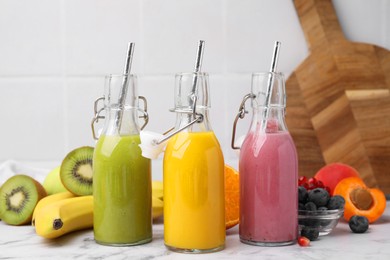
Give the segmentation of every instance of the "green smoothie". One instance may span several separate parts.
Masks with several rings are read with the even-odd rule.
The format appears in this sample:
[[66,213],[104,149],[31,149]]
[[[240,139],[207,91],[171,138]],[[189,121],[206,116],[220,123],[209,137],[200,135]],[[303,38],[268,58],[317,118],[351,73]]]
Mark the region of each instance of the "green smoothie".
[[151,192],[151,161],[141,156],[141,150],[138,145],[140,141],[139,135],[132,135],[130,136],[101,136],[98,141],[95,149],[93,161],[93,185],[94,207],[94,234],[96,242],[101,244],[122,246],[125,245],[133,245],[145,243],[151,241],[152,237]]

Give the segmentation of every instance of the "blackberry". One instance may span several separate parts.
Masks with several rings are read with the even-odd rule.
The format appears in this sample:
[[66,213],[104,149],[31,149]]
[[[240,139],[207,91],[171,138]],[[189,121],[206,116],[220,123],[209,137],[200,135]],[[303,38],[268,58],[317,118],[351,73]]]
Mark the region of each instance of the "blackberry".
[[351,217],[349,221],[349,226],[351,230],[355,233],[362,233],[366,232],[369,226],[369,223],[367,217],[355,215]]
[[319,230],[318,228],[304,227],[301,231],[301,236],[303,236],[307,238],[311,241],[318,239],[319,235]]
[[321,188],[316,188],[308,192],[308,201],[312,202],[318,207],[325,206],[327,205],[330,198],[330,196],[328,192],[325,189]]
[[298,206],[298,210],[306,210],[305,205],[303,203],[299,203]]
[[339,209],[343,209],[345,204],[345,200],[342,196],[338,195],[334,195],[336,196],[331,197],[327,205],[328,209],[330,210]]
[[298,186],[298,200],[299,202],[304,204],[305,203],[306,203],[308,197],[308,193],[304,186]]

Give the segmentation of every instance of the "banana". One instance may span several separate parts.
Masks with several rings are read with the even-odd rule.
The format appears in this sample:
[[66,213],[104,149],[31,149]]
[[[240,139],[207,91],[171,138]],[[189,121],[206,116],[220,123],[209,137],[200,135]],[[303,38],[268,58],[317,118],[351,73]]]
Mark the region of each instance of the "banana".
[[48,205],[57,201],[63,200],[63,199],[75,197],[75,195],[68,191],[64,192],[58,193],[51,195],[47,196],[40,200],[37,204],[34,210],[32,218],[32,225],[34,226],[36,212],[40,211],[42,208]]
[[35,221],[35,228],[37,234],[45,238],[55,238],[74,231],[93,227],[93,195],[88,196],[84,196],[69,198],[57,201],[47,205],[36,212]]
[[[93,227],[93,195],[76,197],[71,193],[65,192],[48,196],[40,201],[35,208],[33,215],[33,225],[35,225],[36,233],[41,236],[47,238],[55,238],[74,231]],[[152,217],[155,219],[163,215],[162,186],[158,183],[154,187],[152,199]]]
[[155,180],[153,181],[152,182],[152,215],[153,219],[156,219],[163,215],[163,183],[164,182]]
[[159,217],[163,215],[163,201],[158,198],[154,196],[152,196],[152,215],[153,219],[157,219]]
[[163,198],[163,183],[164,182],[155,180],[153,181],[152,182],[152,195],[160,199],[161,201]]

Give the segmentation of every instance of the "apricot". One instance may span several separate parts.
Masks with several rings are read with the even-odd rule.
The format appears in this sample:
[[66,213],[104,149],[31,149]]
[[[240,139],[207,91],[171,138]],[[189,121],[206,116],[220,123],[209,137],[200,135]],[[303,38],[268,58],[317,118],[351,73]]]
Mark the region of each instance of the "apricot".
[[368,188],[365,184],[363,180],[358,177],[349,177],[345,178],[338,183],[334,191],[334,195],[339,195],[345,198],[344,218],[347,222],[352,216],[357,215],[366,217],[370,224],[374,222],[384,213],[386,206],[386,198],[383,192],[376,188]]
[[314,177],[318,180],[322,181],[322,182],[325,186],[329,187],[331,196],[332,195],[334,195],[334,190],[336,186],[342,179],[350,177],[359,177],[359,174],[357,170],[350,166],[342,163],[333,163],[326,165],[319,170],[318,171],[315,175]]

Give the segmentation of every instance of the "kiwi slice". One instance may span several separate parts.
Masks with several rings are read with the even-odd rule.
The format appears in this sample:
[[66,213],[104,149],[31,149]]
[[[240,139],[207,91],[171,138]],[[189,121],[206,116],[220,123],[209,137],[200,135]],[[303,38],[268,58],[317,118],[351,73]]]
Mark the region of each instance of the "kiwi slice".
[[74,194],[79,196],[88,195],[92,195],[92,187],[93,173],[92,166],[93,154],[94,148],[89,146],[84,146],[73,150],[69,152],[62,162],[60,170],[60,177],[62,182],[66,189],[67,189]]
[[12,225],[21,225],[26,224],[31,222],[33,212],[35,207],[39,200],[47,195],[45,190],[42,185],[31,177],[24,175],[15,175],[6,181],[1,188],[0,193],[0,218],[6,223]]

